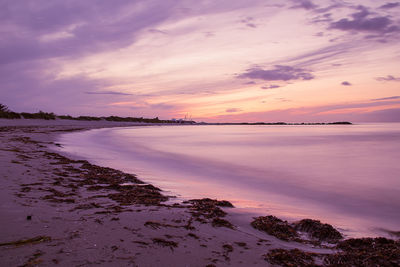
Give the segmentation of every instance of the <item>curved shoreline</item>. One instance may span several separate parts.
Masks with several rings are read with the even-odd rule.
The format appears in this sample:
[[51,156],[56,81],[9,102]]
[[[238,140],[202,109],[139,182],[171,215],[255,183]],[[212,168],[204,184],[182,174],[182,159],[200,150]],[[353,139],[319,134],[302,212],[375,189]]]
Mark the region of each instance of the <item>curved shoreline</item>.
[[[272,236],[248,226],[236,225],[235,218],[229,215],[229,207],[221,208],[217,202],[200,200],[184,204],[166,205],[161,202],[166,199],[156,187],[141,182],[133,175],[123,173],[117,170],[97,166],[81,160],[68,158],[49,150],[49,146],[58,146],[54,142],[57,133],[78,130],[77,125],[45,125],[9,127],[2,127],[0,132],[2,141],[1,152],[6,160],[2,160],[3,179],[1,215],[4,220],[0,243],[0,261],[12,265],[24,263],[39,263],[45,266],[59,263],[63,265],[83,263],[97,263],[107,265],[126,265],[141,266],[154,265],[166,258],[173,259],[168,266],[234,266],[265,265],[267,260],[273,263],[284,264],[276,262],[277,254],[290,253],[298,263],[304,258],[317,260],[317,264],[325,264],[321,258],[331,257],[337,250],[314,244],[282,241]],[[81,125],[80,130],[110,126],[105,125],[87,126]]]

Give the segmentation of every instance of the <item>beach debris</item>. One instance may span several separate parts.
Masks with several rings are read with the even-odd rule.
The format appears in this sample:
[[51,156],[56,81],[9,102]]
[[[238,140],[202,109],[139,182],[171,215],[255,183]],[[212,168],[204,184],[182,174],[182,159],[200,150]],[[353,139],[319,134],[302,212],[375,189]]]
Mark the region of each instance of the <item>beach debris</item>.
[[155,244],[165,247],[170,247],[172,251],[173,249],[174,248],[178,247],[178,243],[173,241],[169,241],[161,238],[153,238],[152,240],[154,244]]
[[284,221],[274,216],[270,215],[268,216],[262,216],[254,218],[254,219],[251,223],[251,224],[255,229],[266,232],[268,234],[278,238],[285,241],[289,241],[296,240],[298,239],[298,235],[294,228],[286,221]]
[[264,255],[264,259],[270,263],[276,265],[288,267],[292,267],[296,266],[301,267],[319,266],[314,264],[314,256],[317,256],[317,254],[302,251],[296,248],[296,249],[287,250],[283,249],[273,249],[268,253]]
[[42,197],[42,199],[47,200],[52,202],[61,203],[75,203],[75,199],[71,198],[66,198],[64,197],[69,197],[74,195],[74,193],[69,193],[67,194],[59,191],[53,188],[46,188],[48,189],[43,189],[41,190],[47,191],[52,193],[52,194]]
[[199,239],[199,238],[196,234],[192,233],[189,233],[186,235],[195,239]]
[[71,211],[83,209],[81,210],[84,210],[96,208],[102,208],[102,206],[96,203],[92,202],[91,203],[83,204],[77,206],[73,209]]
[[[321,254],[306,252],[296,249],[289,250],[281,249],[275,249],[270,251],[264,255],[265,259],[270,263],[282,266],[355,266],[359,267],[364,266],[400,266],[400,242],[389,239],[379,237],[377,238],[354,238],[341,241],[335,247],[339,252],[331,254]],[[320,265],[315,262],[318,257]]]
[[0,243],[0,246],[12,246],[10,245],[19,246],[31,244],[35,244],[50,241],[52,240],[51,237],[47,236],[39,236],[32,238],[28,239],[24,239],[10,242],[2,243]]
[[237,246],[245,248],[247,247],[247,243],[245,242],[234,242]]
[[32,215],[28,215],[26,218],[26,220],[31,220],[32,219]]
[[234,249],[232,245],[228,244],[225,244],[222,246],[224,250],[226,253],[230,253],[233,252]]
[[125,173],[121,171],[106,167],[102,167],[86,162],[81,165],[81,169],[86,170],[86,172],[82,172],[83,176],[82,185],[95,185],[104,184],[118,186],[124,183],[141,184],[145,184],[134,175]]
[[224,227],[232,229],[235,229],[234,225],[228,221],[224,219],[218,218],[214,218],[212,221],[212,226],[215,227]]
[[171,227],[171,225],[169,225],[162,223],[154,221],[149,221],[145,222],[144,226],[149,227],[153,229],[158,229],[162,227]]
[[310,238],[315,239],[319,241],[323,241],[331,243],[336,243],[343,238],[342,234],[333,227],[331,225],[322,223],[318,220],[306,219],[302,220],[293,224],[295,230],[298,231],[305,232],[309,234]]
[[120,186],[116,189],[120,192],[107,195],[110,199],[117,201],[121,205],[131,205],[135,204],[154,205],[159,205],[160,203],[168,200],[168,197],[161,194],[158,190],[150,189],[144,187],[138,186]]
[[198,221],[202,223],[207,223],[211,222],[214,227],[225,227],[229,228],[234,229],[234,227],[230,222],[220,217],[225,217],[227,213],[219,207],[234,207],[230,202],[224,200],[220,201],[214,199],[206,198],[202,199],[192,199],[183,203],[190,203],[189,208],[193,217]]
[[38,250],[28,259],[28,260],[24,265],[20,265],[25,267],[32,266],[37,266],[42,263],[43,263],[43,260],[39,258],[45,254],[42,251]]
[[228,201],[224,200],[219,200],[207,198],[204,198],[200,199],[192,199],[187,202],[192,203],[196,203],[200,205],[210,205],[222,207],[228,207],[232,208],[234,207],[233,204]]
[[341,252],[328,255],[324,258],[324,264],[328,266],[400,266],[400,241],[395,241],[381,237],[376,238],[353,238],[342,241],[335,247],[341,250]]
[[192,210],[192,214],[196,217],[200,217],[201,216],[209,219],[219,217],[223,217],[227,214],[219,207],[233,207],[233,206],[230,202],[226,201],[221,201],[215,200],[208,198],[205,198],[201,199],[193,199],[183,203],[189,203],[191,204],[190,209]]

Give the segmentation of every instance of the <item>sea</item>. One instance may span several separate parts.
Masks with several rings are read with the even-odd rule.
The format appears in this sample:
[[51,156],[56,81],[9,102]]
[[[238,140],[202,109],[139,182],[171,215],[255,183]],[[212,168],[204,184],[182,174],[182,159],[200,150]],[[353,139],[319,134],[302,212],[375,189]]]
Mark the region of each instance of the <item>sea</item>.
[[392,231],[400,231],[400,123],[362,123],[350,125],[221,125],[143,126],[116,128],[107,128],[62,134],[58,141],[62,146],[62,151],[88,160],[92,163],[117,169],[137,175],[139,179],[159,187],[168,195],[175,196],[172,200],[177,202],[188,199],[207,197],[231,201],[236,208],[235,212],[249,216],[273,215],[289,221],[294,221],[305,218],[317,219],[325,223],[332,224],[348,237],[375,236],[387,236]]

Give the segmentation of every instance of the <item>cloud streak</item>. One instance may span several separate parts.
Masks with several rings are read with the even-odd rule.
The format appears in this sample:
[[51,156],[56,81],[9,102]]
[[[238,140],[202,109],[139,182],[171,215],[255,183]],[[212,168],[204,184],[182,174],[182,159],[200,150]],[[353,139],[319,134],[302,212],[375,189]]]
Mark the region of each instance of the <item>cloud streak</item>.
[[225,110],[227,111],[225,112],[230,113],[234,113],[242,111],[240,110],[242,109],[234,108],[230,108]]
[[257,79],[267,81],[279,81],[302,80],[310,80],[314,79],[314,75],[310,72],[304,69],[281,65],[275,65],[273,69],[267,69],[265,70],[259,67],[255,67],[248,69],[243,73],[237,76],[238,78],[242,78]]
[[376,80],[381,81],[400,81],[400,77],[396,77],[391,75],[387,75],[386,77],[377,77]]
[[311,10],[317,8],[318,6],[311,1],[309,0],[294,0],[296,1],[291,1],[295,3],[295,5],[290,8],[297,9],[302,9]]
[[7,21],[7,26],[1,26],[3,40],[0,44],[0,63],[6,63],[27,60],[45,59],[59,57],[77,57],[102,51],[125,47],[131,45],[136,39],[140,31],[165,20],[169,17],[170,13],[165,11],[173,9],[176,4],[168,0],[160,2],[150,1],[145,5],[140,5],[140,1],[117,0],[112,2],[95,0],[91,2],[81,1],[52,1],[38,0],[31,4],[15,1],[11,1],[5,6],[6,12],[3,12],[2,21]]
[[130,96],[134,94],[129,93],[118,92],[114,91],[96,91],[94,92],[85,92],[85,94],[94,95],[113,95]]
[[374,101],[380,101],[393,100],[400,99],[400,96],[390,96],[392,97],[388,97],[373,99],[370,100]]
[[397,7],[399,7],[400,5],[400,3],[398,2],[390,2],[392,3],[387,3],[379,7],[381,9],[391,9]]
[[330,26],[331,29],[336,29],[346,31],[358,31],[383,33],[387,33],[400,31],[400,29],[389,17],[385,16],[378,16],[370,17],[372,14],[366,7],[362,6],[357,6],[358,11],[351,14],[351,19],[345,18],[339,20],[331,23]]
[[344,86],[351,86],[352,84],[351,83],[347,81],[343,81],[341,84]]
[[274,89],[282,87],[279,85],[275,85],[274,84],[270,85],[262,86],[261,89]]

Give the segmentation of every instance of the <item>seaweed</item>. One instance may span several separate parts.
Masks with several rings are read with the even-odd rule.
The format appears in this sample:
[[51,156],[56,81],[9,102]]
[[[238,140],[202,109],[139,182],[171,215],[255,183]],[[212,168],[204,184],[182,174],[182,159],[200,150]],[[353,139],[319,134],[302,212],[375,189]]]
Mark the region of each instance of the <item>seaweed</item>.
[[152,240],[154,244],[155,244],[165,247],[170,247],[172,249],[178,247],[178,243],[173,241],[169,241],[161,238],[153,238]]
[[343,238],[342,234],[330,225],[321,223],[319,220],[305,219],[302,220],[293,224],[295,229],[295,230],[304,232],[308,233],[311,238],[316,239],[320,241],[324,241],[332,243],[336,243]]
[[268,253],[264,255],[264,259],[270,263],[275,264],[280,266],[291,267],[295,266],[302,267],[306,267],[317,266],[314,261],[314,257],[318,254],[305,252],[298,249],[287,250],[283,249],[273,249]]
[[3,243],[0,243],[0,246],[12,246],[10,245],[19,246],[31,244],[34,244],[51,241],[52,240],[51,237],[47,236],[38,236],[36,237],[27,239],[23,239],[15,241]]
[[279,239],[286,241],[296,240],[298,237],[298,235],[294,228],[286,221],[282,221],[282,220],[274,216],[270,215],[271,216],[262,216],[254,218],[253,222],[251,222],[251,224],[255,229],[266,232],[268,234],[276,237]]

